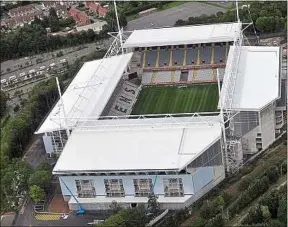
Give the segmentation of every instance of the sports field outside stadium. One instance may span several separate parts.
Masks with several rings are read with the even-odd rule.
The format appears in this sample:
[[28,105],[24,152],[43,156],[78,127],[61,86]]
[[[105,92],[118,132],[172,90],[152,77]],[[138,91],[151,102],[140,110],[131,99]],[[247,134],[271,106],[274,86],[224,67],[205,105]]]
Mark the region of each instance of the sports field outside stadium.
[[198,84],[200,85],[178,86],[147,86],[143,88],[133,109],[132,115],[151,114],[179,113],[207,112],[216,112],[219,97],[217,84]]

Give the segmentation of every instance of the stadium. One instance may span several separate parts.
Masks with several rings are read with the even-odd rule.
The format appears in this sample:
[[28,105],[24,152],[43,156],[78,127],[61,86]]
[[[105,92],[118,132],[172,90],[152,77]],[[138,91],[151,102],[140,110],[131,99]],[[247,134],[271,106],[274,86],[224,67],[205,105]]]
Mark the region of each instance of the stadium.
[[245,157],[266,149],[283,129],[285,108],[283,108],[280,73],[281,67],[281,51],[279,47],[245,46],[243,41],[242,22],[140,30],[130,32],[119,32],[103,59],[85,63],[35,134],[43,134],[46,153],[60,156],[52,173],[59,177],[62,193],[71,210],[77,210],[80,204],[85,210],[107,210],[114,200],[123,207],[134,207],[140,204],[147,204],[148,196],[152,193],[157,196],[161,209],[180,209],[190,205],[218,184],[229,174],[243,164]]

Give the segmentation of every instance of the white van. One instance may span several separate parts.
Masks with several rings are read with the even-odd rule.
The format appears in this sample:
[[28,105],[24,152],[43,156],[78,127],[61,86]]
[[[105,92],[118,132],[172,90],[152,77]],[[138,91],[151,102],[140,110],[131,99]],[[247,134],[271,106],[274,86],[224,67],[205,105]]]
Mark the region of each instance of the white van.
[[9,78],[9,82],[11,82],[15,80],[16,79],[16,75],[11,76]]
[[29,74],[35,73],[35,69],[31,69],[33,70],[29,70]]
[[22,77],[26,75],[26,74],[27,73],[23,72],[19,74],[19,77]]

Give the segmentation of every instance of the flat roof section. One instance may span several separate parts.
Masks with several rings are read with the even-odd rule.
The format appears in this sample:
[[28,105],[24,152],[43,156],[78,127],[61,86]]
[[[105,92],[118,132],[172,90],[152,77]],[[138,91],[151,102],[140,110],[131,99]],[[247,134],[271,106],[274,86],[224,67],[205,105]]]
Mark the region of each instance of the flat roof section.
[[[128,125],[121,127],[115,126],[114,129],[100,131],[84,130],[75,129],[72,133],[53,171],[54,174],[80,172],[107,171],[164,170],[180,170],[190,163],[190,162],[221,138],[221,127],[219,122],[210,123],[194,124],[188,127],[184,126],[182,128],[172,125],[168,128],[157,128],[142,126],[135,130],[131,131]],[[125,125],[125,119],[120,121]],[[134,121],[128,118],[127,122]],[[126,126],[126,130],[122,129]],[[172,120],[177,121],[177,119]]]
[[[93,102],[89,105],[84,104],[78,107],[81,111],[85,112],[85,116],[94,116],[96,117],[100,115],[118,83],[132,56],[132,52],[128,54],[115,56],[101,60],[96,60],[84,63],[84,64],[66,90],[62,96],[63,101],[66,114],[69,117],[70,112],[79,96],[83,91],[88,82],[93,78],[93,85],[95,83],[96,91],[88,87],[87,87],[85,91],[89,95],[93,93]],[[63,108],[59,100],[46,118],[42,125],[35,133],[36,134],[47,132],[51,132],[57,130],[66,129],[66,124],[64,120]],[[68,121],[68,125],[72,127],[75,121]],[[101,61],[103,65],[98,69]]]
[[[279,47],[249,46],[242,46],[241,49],[235,87],[233,95],[232,109],[241,110],[259,111],[266,106],[280,97],[280,92],[279,87],[280,83],[279,79],[280,55],[280,51]],[[228,62],[234,52],[234,47],[230,47],[228,58]],[[222,86],[221,97],[224,97],[226,92],[225,86]],[[223,108],[229,108],[224,105]],[[227,76],[225,71],[224,77]]]
[[196,44],[204,43],[221,42],[225,42],[234,41],[235,37],[238,35],[241,30],[242,24],[240,23],[223,23],[221,24],[217,24],[201,25],[193,26],[173,27],[169,28],[149,29],[137,30],[133,31],[126,41],[123,46],[124,48],[141,47],[162,46],[173,45]]

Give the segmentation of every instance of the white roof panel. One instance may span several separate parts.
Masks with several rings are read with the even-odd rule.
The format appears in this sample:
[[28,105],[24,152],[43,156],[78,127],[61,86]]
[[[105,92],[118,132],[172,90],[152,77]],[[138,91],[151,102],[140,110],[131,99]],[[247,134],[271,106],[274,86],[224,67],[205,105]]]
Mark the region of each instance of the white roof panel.
[[129,37],[124,44],[124,48],[139,47],[163,46],[170,45],[196,44],[204,43],[217,42],[224,42],[233,41],[234,39],[241,30],[242,24],[240,23],[226,23],[222,24],[218,24],[200,25],[195,26],[173,27],[169,28],[149,29],[137,30],[133,31]]
[[[93,91],[93,102],[90,103],[93,105],[84,105],[80,106],[81,110],[85,112],[85,116],[99,116],[102,112],[104,108],[115,88],[122,75],[132,56],[132,52],[128,54],[120,55],[107,58],[102,61],[103,67],[98,68],[102,60],[96,60],[84,63],[84,64],[75,77],[62,96],[63,101],[66,114],[69,116],[69,114],[79,96],[83,91],[86,84],[93,78],[93,84],[97,84],[96,91],[90,89],[86,89],[88,92]],[[66,128],[64,120],[57,120],[58,117],[62,119],[64,118],[63,109],[59,100],[56,104],[43,123],[39,129],[35,133],[37,134]],[[73,124],[72,121],[67,124]]]
[[[233,98],[232,107],[234,109],[255,111],[260,110],[273,101],[279,98],[279,78],[280,56],[280,51],[279,47],[249,46],[242,46],[241,49],[238,69],[237,73],[235,89],[233,94]],[[232,57],[234,47],[230,47],[228,59]],[[221,93],[221,97],[224,97],[226,90],[222,89]],[[225,105],[223,107],[225,110]]]
[[[173,169],[179,170],[189,164],[192,160],[218,140],[221,136],[221,128],[219,122],[210,123],[194,124],[187,128],[172,127],[159,129],[145,127],[141,127],[137,130],[130,131],[128,124],[125,130],[120,130],[116,127],[107,131],[98,131],[74,130],[71,135],[53,171],[55,174],[63,172],[100,171],[114,171],[137,170],[164,170]],[[125,121],[132,123],[134,120],[129,119]]]

